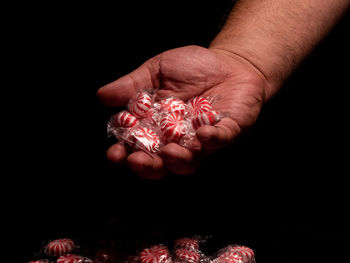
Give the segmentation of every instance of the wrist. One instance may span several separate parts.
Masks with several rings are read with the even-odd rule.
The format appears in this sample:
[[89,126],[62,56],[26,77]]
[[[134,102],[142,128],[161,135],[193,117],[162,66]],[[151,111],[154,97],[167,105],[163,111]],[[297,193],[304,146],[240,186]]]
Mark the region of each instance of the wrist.
[[262,93],[263,93],[262,100],[264,102],[268,101],[277,91],[280,86],[270,80],[263,70],[257,65],[255,61],[248,56],[242,51],[238,49],[228,48],[223,45],[209,45],[209,49],[215,52],[223,55],[227,58],[229,58],[236,62],[238,61],[241,63],[255,75],[256,75],[262,80],[260,85],[263,90]]

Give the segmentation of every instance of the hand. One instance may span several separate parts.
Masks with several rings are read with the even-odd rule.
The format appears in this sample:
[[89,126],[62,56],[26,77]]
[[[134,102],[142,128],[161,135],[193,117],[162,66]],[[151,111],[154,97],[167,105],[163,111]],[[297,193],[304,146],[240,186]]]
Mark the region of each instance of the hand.
[[170,171],[176,174],[186,174],[193,173],[198,167],[203,155],[214,152],[228,145],[245,129],[253,124],[257,118],[266,95],[269,85],[263,74],[247,60],[233,53],[220,49],[208,49],[197,46],[188,46],[167,51],[150,59],[134,71],[99,89],[97,94],[101,102],[107,106],[124,106],[138,89],[144,89],[155,88],[160,89],[155,96],[160,97],[175,96],[185,101],[197,96],[219,97],[214,106],[215,110],[228,113],[228,117],[223,118],[214,126],[202,126],[196,131],[201,150],[193,151],[173,143],[165,145],[161,150],[159,155],[153,157],[141,151],[128,154],[121,142],[111,146],[107,152],[107,158],[113,162],[120,163],[126,162],[137,175],[149,178],[160,178]]

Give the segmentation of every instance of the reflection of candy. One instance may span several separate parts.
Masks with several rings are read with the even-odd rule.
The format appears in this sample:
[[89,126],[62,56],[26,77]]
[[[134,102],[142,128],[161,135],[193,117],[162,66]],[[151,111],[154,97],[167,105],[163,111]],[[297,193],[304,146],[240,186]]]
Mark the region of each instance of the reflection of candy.
[[163,111],[167,112],[176,113],[182,115],[186,114],[185,113],[186,107],[184,102],[178,99],[174,98],[168,98],[170,99],[165,99],[161,101],[160,102],[161,105],[160,110]]
[[167,262],[170,258],[169,252],[167,248],[165,246],[161,245],[156,245],[149,248],[144,249],[140,254],[140,262],[143,263],[163,263]]
[[114,120],[118,127],[129,128],[133,127],[138,124],[139,121],[137,120],[135,116],[128,112],[124,110],[115,115]]
[[192,99],[191,99],[188,104],[193,109],[195,114],[197,114],[210,111],[212,108],[212,107],[211,103],[207,100],[203,98],[199,97],[197,97]]
[[81,256],[73,254],[66,254],[61,256],[57,259],[57,263],[80,263],[84,260],[83,259]]
[[160,142],[159,136],[152,130],[146,127],[139,127],[134,130],[131,131],[127,139],[129,144],[134,147],[135,150],[145,150],[149,152],[154,153],[158,151],[159,150]]
[[164,136],[168,142],[174,141],[172,142],[174,142],[178,140],[185,134],[186,130],[186,129],[183,122],[183,118],[179,115],[175,113],[170,113],[162,118],[160,122],[161,130]]
[[219,119],[219,113],[216,111],[210,110],[212,111],[205,112],[197,115],[193,118],[192,122],[195,129],[197,129],[203,125],[214,125]]
[[182,238],[175,240],[174,244],[175,246],[175,247],[187,249],[192,250],[198,250],[199,248],[198,240],[191,238]]
[[200,256],[197,252],[186,249],[177,249],[175,252],[176,259],[179,261],[189,263],[196,263],[199,261],[200,257]]
[[136,98],[130,102],[129,106],[129,110],[132,114],[138,118],[140,118],[144,117],[147,112],[151,107],[152,105],[152,101],[151,96],[144,92],[140,92],[142,93],[137,94]]
[[30,261],[27,263],[47,263],[50,261],[47,259],[38,259],[40,260]]
[[67,239],[59,239],[52,241],[47,245],[46,249],[46,253],[51,256],[59,256],[67,253],[73,250],[75,246],[73,241],[71,239],[65,238]]

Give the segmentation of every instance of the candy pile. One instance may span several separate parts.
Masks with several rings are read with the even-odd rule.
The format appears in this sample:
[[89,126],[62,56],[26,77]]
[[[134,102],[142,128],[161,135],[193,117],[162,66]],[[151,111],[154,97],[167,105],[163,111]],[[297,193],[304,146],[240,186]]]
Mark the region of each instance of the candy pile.
[[[28,263],[255,263],[255,258],[254,251],[246,246],[236,245],[230,245],[220,250],[213,255],[207,255],[203,250],[202,244],[206,241],[198,235],[194,237],[185,237],[177,239],[171,244],[167,246],[163,244],[156,244],[145,247],[136,253],[124,254],[119,251],[110,249],[98,250],[94,252],[86,250],[83,254],[71,239],[66,238],[50,241],[42,250],[41,255],[36,256],[43,258],[45,255],[46,259],[38,259]],[[85,253],[89,257],[81,256]]]
[[166,246],[162,245],[155,245],[150,247],[143,250],[139,253],[139,262],[142,263],[255,263],[255,256],[253,250],[245,246],[235,245],[231,245],[224,248],[218,251],[215,255],[209,256],[204,254],[200,247],[200,242],[202,241],[197,238],[190,238],[186,237],[175,240],[172,252],[170,252]]
[[124,142],[134,150],[142,150],[148,153],[157,153],[162,146],[173,141],[185,147],[194,148],[193,142],[196,130],[203,125],[214,125],[221,119],[222,115],[217,111],[213,110],[212,99],[200,97],[196,97],[190,100],[186,103],[178,98],[170,97],[164,99],[157,102],[154,101],[154,94],[144,91],[140,91],[127,103],[127,110],[124,110],[112,116],[107,126],[107,131],[110,136],[113,135],[120,141]]
[[199,249],[199,239],[193,238],[181,238],[176,240],[175,239],[174,246],[175,249],[174,254],[175,258],[175,262],[194,263],[200,262],[199,261],[201,257],[201,252]]
[[68,238],[63,238],[65,239],[58,239],[51,241],[44,247],[42,255],[47,255],[48,259],[40,259],[32,261],[29,261],[29,263],[47,263],[51,262],[64,263],[92,263],[93,261],[87,258],[77,254],[72,253],[77,247],[74,242],[74,241]]

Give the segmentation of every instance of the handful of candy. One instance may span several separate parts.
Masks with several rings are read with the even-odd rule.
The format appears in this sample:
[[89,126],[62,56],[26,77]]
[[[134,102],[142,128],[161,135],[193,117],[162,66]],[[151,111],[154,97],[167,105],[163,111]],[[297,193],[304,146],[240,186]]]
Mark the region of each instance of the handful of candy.
[[166,144],[173,142],[190,149],[195,149],[194,142],[195,135],[198,128],[204,125],[215,125],[224,115],[213,109],[211,98],[197,97],[193,98],[186,102],[174,97],[169,97],[157,102],[154,101],[154,95],[146,91],[139,91],[128,103],[126,109],[112,116],[107,126],[107,131],[109,136],[115,136],[118,140],[123,142],[134,150],[142,150],[151,154],[158,153],[161,147]]

